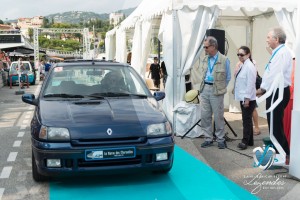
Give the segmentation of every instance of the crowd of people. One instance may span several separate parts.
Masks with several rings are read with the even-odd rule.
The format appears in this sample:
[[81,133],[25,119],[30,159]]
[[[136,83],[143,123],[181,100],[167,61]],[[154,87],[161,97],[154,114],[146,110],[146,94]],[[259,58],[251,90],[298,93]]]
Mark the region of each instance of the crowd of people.
[[[286,35],[282,29],[275,27],[268,32],[266,42],[272,50],[269,61],[266,66],[260,85],[256,87],[257,78],[259,78],[255,63],[251,56],[250,48],[246,46],[241,46],[237,51],[237,56],[239,60],[234,71],[234,90],[233,88],[234,99],[239,102],[242,114],[243,137],[237,148],[244,150],[254,145],[253,137],[260,134],[258,123],[258,117],[256,109],[256,97],[259,97],[267,92],[271,94],[266,100],[266,109],[269,109],[274,102],[278,99],[279,88],[273,91],[271,87],[275,80],[278,74],[283,73],[284,79],[284,90],[283,99],[273,111],[273,118],[270,117],[270,113],[267,114],[268,127],[270,132],[271,120],[273,120],[273,134],[286,153],[288,163],[289,157],[289,147],[284,128],[284,111],[290,100],[290,90],[292,70],[292,55],[285,45]],[[208,36],[204,41],[203,47],[206,54],[201,63],[200,70],[201,75],[200,80],[201,118],[201,125],[205,140],[201,145],[202,149],[213,145],[214,139],[217,141],[219,150],[226,148],[224,124],[224,95],[227,91],[227,85],[231,79],[230,62],[228,58],[219,52],[218,47],[218,41],[212,36]],[[212,120],[214,115],[215,129],[213,133]],[[272,98],[274,92],[275,98]],[[253,120],[255,126],[253,129]]]
[[[267,114],[268,127],[270,132],[271,120],[273,121],[273,134],[286,153],[288,163],[289,157],[289,139],[291,119],[291,111],[285,111],[286,106],[291,104],[292,97],[291,92],[293,58],[287,47],[285,46],[286,36],[285,32],[281,28],[275,27],[268,32],[266,41],[270,50],[270,59],[266,65],[264,73],[262,77],[258,73],[255,60],[252,59],[250,48],[246,46],[239,47],[237,51],[238,62],[233,72],[234,78],[234,86],[233,91],[234,99],[239,102],[242,115],[243,136],[237,147],[242,151],[254,145],[254,136],[261,134],[258,121],[258,116],[256,98],[268,92],[271,94],[266,100],[266,109],[269,109],[274,102],[278,99],[278,89],[271,91],[271,86],[278,74],[283,72],[284,80],[284,90],[283,99],[277,107],[273,111],[273,118],[271,119],[270,113]],[[227,86],[231,79],[230,62],[228,58],[219,52],[217,39],[213,36],[209,36],[204,39],[203,47],[205,51],[205,56],[202,60],[199,70],[200,76],[200,88],[193,88],[199,90],[201,105],[201,127],[205,140],[201,145],[202,148],[211,147],[216,140],[219,149],[223,149],[227,147],[225,136],[224,105],[224,96],[227,91]],[[167,79],[167,72],[164,61],[160,65],[158,58],[154,57],[154,62],[150,65],[148,77],[151,75],[155,87],[160,88],[160,80],[163,79],[164,87]],[[275,98],[272,98],[274,92]],[[284,121],[284,114],[286,119]]]

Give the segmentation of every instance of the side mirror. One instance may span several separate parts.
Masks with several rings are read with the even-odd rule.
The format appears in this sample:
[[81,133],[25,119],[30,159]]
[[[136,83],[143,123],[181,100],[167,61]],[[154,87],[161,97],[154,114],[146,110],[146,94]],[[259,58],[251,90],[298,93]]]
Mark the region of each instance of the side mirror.
[[35,95],[33,94],[25,94],[23,95],[22,96],[22,101],[29,104],[37,106],[37,103],[38,105],[36,98],[35,100]]
[[154,98],[158,101],[159,101],[165,98],[165,92],[160,91],[156,91],[155,93],[154,91]]

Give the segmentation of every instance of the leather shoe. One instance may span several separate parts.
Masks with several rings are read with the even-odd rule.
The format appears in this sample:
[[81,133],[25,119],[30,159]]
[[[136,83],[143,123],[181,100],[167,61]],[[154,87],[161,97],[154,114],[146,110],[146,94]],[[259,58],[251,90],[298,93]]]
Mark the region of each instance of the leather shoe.
[[213,141],[206,141],[200,145],[202,146],[200,147],[205,148],[213,145]]
[[227,146],[226,142],[224,141],[222,142],[218,142],[218,148],[221,149],[225,149]]
[[237,147],[241,149],[242,150],[243,150],[247,149],[247,145],[243,143],[239,143]]

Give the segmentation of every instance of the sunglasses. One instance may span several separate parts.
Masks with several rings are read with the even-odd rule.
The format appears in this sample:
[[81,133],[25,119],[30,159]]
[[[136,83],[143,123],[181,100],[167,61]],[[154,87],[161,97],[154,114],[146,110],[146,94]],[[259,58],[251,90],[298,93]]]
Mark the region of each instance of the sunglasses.
[[246,55],[244,54],[239,54],[238,52],[237,56],[241,56],[242,57]]
[[208,45],[210,46],[203,46],[204,49],[207,49],[211,46],[213,45]]

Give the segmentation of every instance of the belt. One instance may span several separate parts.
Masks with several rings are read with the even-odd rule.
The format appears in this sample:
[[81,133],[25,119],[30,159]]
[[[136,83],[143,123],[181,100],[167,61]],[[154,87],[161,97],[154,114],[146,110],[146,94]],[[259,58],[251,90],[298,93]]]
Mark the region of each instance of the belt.
[[213,83],[205,82],[204,83],[204,84],[211,85],[213,85]]

